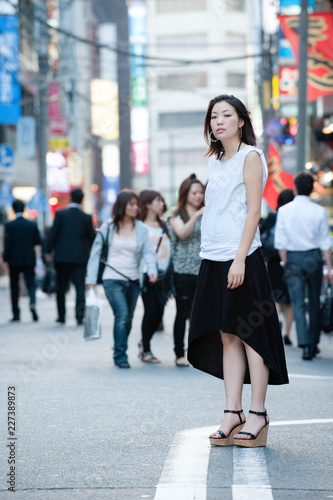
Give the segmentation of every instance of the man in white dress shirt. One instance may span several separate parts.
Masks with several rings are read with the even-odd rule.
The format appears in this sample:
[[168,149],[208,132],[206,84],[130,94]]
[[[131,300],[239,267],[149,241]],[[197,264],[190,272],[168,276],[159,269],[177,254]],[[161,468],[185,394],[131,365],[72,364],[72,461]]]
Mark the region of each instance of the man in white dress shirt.
[[[298,345],[303,348],[302,360],[310,360],[319,352],[318,347],[320,335],[320,296],[323,273],[323,254],[327,267],[327,279],[332,283],[332,268],[331,239],[328,221],[325,209],[308,199],[313,189],[314,180],[312,176],[301,172],[295,179],[295,197],[293,201],[280,208],[278,212],[275,233],[275,247],[279,250],[280,256],[285,265],[285,275],[295,317],[298,341]],[[308,307],[309,317],[309,326],[306,320],[306,285],[309,302]]]

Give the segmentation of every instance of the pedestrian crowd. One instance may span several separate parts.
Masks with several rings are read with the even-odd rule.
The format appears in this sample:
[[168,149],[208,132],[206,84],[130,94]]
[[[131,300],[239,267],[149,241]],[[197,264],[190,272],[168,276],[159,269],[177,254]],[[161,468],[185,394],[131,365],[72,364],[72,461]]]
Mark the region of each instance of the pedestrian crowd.
[[[266,446],[269,418],[265,406],[267,386],[288,384],[288,376],[283,343],[291,346],[290,327],[295,318],[298,346],[303,349],[302,359],[311,360],[319,353],[320,323],[320,299],[323,277],[323,258],[327,267],[326,281],[332,285],[332,264],[330,231],[325,209],[309,199],[315,183],[311,175],[302,173],[295,176],[295,189],[282,191],[278,199],[277,210],[264,220],[260,219],[262,195],[268,175],[267,164],[262,151],[258,149],[249,111],[239,99],[231,95],[223,94],[210,100],[204,124],[204,134],[208,147],[206,154],[209,159],[209,179],[206,187],[193,173],[180,184],[177,205],[165,218],[166,204],[161,193],[153,189],[145,189],[139,195],[129,188],[120,191],[113,206],[111,216],[95,234],[91,217],[82,211],[83,191],[75,188],[71,194],[71,202],[66,209],[58,211],[43,247],[44,260],[48,264],[54,263],[57,277],[57,323],[66,323],[66,293],[71,279],[76,289],[75,315],[78,325],[83,324],[85,315],[85,289],[93,290],[101,282],[114,316],[113,335],[113,361],[120,368],[130,368],[127,352],[133,317],[138,298],[141,293],[144,308],[138,354],[142,362],[156,364],[161,362],[152,352],[152,339],[162,321],[165,305],[171,296],[175,296],[176,312],[173,329],[175,364],[182,368],[191,365],[224,381],[226,407],[221,425],[210,437],[211,445],[252,447]],[[13,321],[20,321],[18,276],[23,273],[30,299],[30,308],[33,320],[38,322],[34,284],[35,248],[43,244],[36,225],[23,218],[24,203],[16,199],[12,206],[17,219],[5,225],[4,261],[9,265]],[[251,404],[247,418],[242,408],[243,384],[251,384]],[[185,332],[189,320],[188,353],[185,357]],[[284,326],[281,320],[284,311]]]

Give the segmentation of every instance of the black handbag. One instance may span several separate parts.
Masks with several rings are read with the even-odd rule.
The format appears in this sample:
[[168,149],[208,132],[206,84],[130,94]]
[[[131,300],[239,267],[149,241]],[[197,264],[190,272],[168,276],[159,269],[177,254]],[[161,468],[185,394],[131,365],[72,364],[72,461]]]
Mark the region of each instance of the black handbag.
[[329,282],[325,291],[325,296],[324,301],[321,306],[321,330],[326,333],[330,333],[333,329],[333,304],[332,287]]
[[101,250],[99,266],[97,277],[97,284],[102,284],[102,276],[105,268],[105,264],[107,260],[109,247],[108,243],[110,226],[112,224],[108,224],[106,238],[104,238],[103,234],[99,231],[98,230],[98,235],[100,235],[103,241],[102,246],[102,250]]
[[57,280],[56,271],[53,265],[54,264],[47,264],[46,266],[46,270],[45,275],[42,282],[42,291],[46,294],[50,295],[57,292]]

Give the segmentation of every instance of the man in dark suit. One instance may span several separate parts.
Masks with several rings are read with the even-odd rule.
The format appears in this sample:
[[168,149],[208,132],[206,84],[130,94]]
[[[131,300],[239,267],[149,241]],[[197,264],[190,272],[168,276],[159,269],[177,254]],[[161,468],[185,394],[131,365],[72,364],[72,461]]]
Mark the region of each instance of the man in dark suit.
[[[54,261],[57,274],[57,299],[58,317],[57,322],[64,324],[66,318],[65,295],[69,282],[70,277],[76,289],[76,319],[79,326],[83,323],[85,300],[85,282],[86,268],[89,257],[90,248],[95,237],[95,232],[93,228],[91,216],[83,212],[81,205],[84,196],[82,190],[77,188],[71,191],[71,202],[66,209],[60,210],[56,212],[54,223],[52,228],[46,246],[46,260],[50,262]],[[54,251],[53,259],[51,254]]]
[[6,223],[5,228],[4,257],[4,261],[8,263],[10,275],[11,300],[12,306],[13,318],[9,321],[20,321],[20,311],[18,306],[19,292],[19,274],[23,273],[27,289],[30,299],[30,308],[32,315],[34,321],[38,321],[35,304],[35,267],[36,261],[35,250],[35,246],[41,245],[41,239],[39,231],[36,224],[23,218],[23,214],[25,207],[24,201],[15,199],[12,205],[14,211],[16,215],[16,220]]

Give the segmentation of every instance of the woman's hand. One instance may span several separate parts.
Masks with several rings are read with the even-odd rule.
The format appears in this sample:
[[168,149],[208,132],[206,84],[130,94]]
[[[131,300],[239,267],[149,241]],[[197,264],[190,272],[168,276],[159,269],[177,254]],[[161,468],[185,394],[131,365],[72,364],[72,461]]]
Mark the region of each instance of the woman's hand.
[[91,284],[87,284],[86,287],[87,290],[94,289],[95,289],[95,285]]
[[235,259],[230,267],[227,279],[228,285],[227,283],[227,288],[230,289],[234,289],[242,285],[244,281],[245,271],[245,261],[243,260],[239,260]]
[[198,220],[201,216],[203,216],[205,210],[205,206],[204,206],[201,208],[196,212],[195,211],[195,216]]
[[150,274],[149,277],[149,281],[150,283],[154,283],[156,282],[158,277],[156,273],[152,273],[154,274]]

